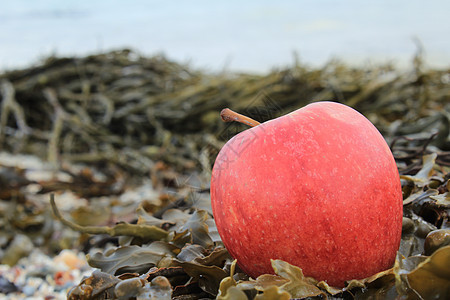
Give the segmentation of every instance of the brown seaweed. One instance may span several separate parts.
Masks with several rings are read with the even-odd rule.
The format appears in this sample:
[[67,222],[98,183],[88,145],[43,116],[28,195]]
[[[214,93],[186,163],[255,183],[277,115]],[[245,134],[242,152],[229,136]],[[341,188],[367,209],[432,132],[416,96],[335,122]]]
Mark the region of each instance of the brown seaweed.
[[[31,154],[42,159],[47,176],[31,179],[26,168],[0,162],[0,200],[1,230],[2,263],[14,264],[34,246],[45,247],[55,252],[68,247],[88,251],[97,247],[97,253],[89,253],[88,263],[99,269],[68,293],[70,299],[120,298],[161,296],[176,299],[218,298],[223,299],[288,299],[294,297],[375,298],[448,297],[448,274],[439,267],[448,263],[449,254],[450,136],[450,101],[449,70],[427,70],[419,54],[415,57],[412,70],[401,73],[388,65],[354,69],[334,60],[319,70],[299,65],[261,75],[249,74],[213,74],[171,61],[162,56],[144,57],[129,49],[76,58],[50,58],[36,66],[0,74],[1,109],[0,118],[0,150],[15,155]],[[216,155],[225,142],[244,128],[238,124],[222,123],[217,113],[227,106],[260,122],[275,118],[312,102],[321,100],[333,100],[352,106],[369,118],[386,138],[395,157],[401,177],[404,200],[403,234],[398,256],[394,267],[364,279],[349,281],[345,288],[338,289],[304,276],[299,268],[280,261],[273,261],[274,275],[266,274],[253,280],[239,270],[222,244],[212,217],[208,191],[210,171]],[[76,207],[64,207],[62,198],[69,192],[82,203]],[[131,194],[132,202],[121,198],[126,192],[140,188],[150,193]],[[48,205],[49,192],[55,194]]]

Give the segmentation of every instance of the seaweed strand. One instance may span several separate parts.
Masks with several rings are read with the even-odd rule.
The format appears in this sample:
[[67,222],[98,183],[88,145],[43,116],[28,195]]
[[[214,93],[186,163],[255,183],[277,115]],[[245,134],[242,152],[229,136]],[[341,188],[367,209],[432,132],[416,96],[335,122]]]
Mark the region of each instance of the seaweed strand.
[[112,227],[104,226],[82,226],[68,220],[63,217],[56,206],[54,194],[50,194],[50,203],[54,214],[57,219],[62,223],[73,230],[77,231],[81,233],[94,234],[107,234],[111,236],[128,236],[146,239],[156,240],[160,240],[166,238],[168,234],[168,232],[160,228],[153,225],[138,224],[120,223]]

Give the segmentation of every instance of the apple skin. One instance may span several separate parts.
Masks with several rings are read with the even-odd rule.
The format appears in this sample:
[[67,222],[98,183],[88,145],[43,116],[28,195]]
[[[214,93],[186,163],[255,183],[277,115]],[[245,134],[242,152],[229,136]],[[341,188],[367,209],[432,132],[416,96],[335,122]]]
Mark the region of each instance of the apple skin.
[[219,233],[225,246],[243,271],[254,278],[264,273],[274,273],[269,259],[280,259],[302,268],[304,274],[326,282],[332,286],[343,287],[346,280],[361,279],[392,267],[401,238],[402,216],[402,195],[400,179],[394,158],[384,139],[372,123],[357,111],[342,104],[331,102],[315,102],[286,115],[241,132],[228,141],[217,156],[212,173],[211,186],[212,209]]

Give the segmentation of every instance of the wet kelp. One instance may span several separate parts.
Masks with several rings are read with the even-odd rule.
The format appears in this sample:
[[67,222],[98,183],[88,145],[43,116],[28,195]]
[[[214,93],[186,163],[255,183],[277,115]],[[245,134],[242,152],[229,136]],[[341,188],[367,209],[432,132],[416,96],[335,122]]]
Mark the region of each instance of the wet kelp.
[[[1,74],[0,154],[0,198],[2,263],[13,265],[36,246],[54,254],[64,248],[75,248],[85,252],[90,265],[98,269],[68,292],[69,299],[148,299],[195,299],[206,298],[233,299],[281,299],[331,296],[335,298],[393,298],[424,299],[448,296],[450,283],[448,271],[450,236],[449,230],[450,108],[450,70],[426,70],[417,56],[410,71],[401,73],[388,65],[355,69],[334,61],[319,70],[299,65],[262,75],[222,73],[212,74],[170,61],[161,56],[146,58],[129,49],[79,58],[51,58],[34,67]],[[225,142],[243,128],[236,124],[222,123],[218,114],[222,108],[229,107],[262,122],[319,100],[334,100],[355,107],[370,119],[384,135],[392,149],[401,175],[404,198],[404,212],[402,241],[395,265],[390,269],[367,278],[351,280],[343,290],[304,276],[301,269],[278,260],[272,262],[274,273],[252,279],[242,273],[222,245],[212,217],[208,191],[210,171],[216,155]]]

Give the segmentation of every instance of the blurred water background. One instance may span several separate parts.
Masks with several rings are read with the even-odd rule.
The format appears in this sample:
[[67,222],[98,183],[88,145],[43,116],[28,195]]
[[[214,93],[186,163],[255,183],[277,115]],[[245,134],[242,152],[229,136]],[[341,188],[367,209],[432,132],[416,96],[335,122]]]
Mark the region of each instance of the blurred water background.
[[402,68],[409,65],[420,44],[425,48],[424,57],[428,67],[441,68],[450,67],[450,0],[415,1],[397,0],[359,1],[355,0],[339,1],[328,0],[300,1],[251,0],[247,1],[216,1],[196,0],[190,1],[98,0],[86,1],[64,0],[18,0],[12,1],[2,0],[0,6],[0,71],[15,68],[28,66],[49,55],[82,55],[126,47],[134,49],[145,55],[163,53],[169,58],[208,70],[217,71],[223,70],[255,72],[265,72],[274,67],[283,67],[292,64],[296,52],[301,62],[314,66],[320,66],[337,57],[347,63],[358,65],[391,62]]

